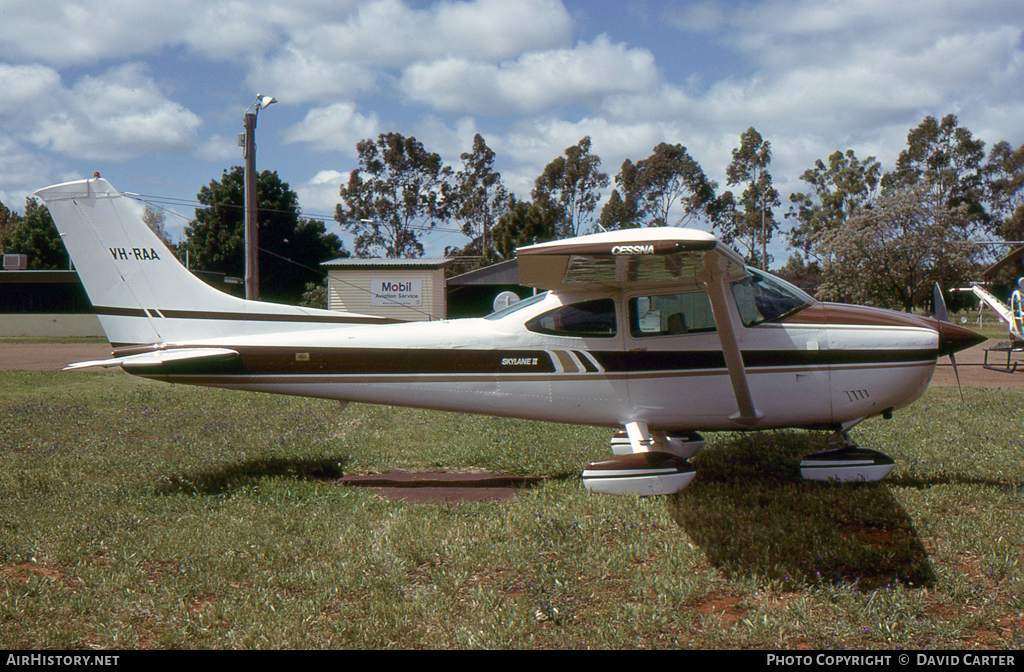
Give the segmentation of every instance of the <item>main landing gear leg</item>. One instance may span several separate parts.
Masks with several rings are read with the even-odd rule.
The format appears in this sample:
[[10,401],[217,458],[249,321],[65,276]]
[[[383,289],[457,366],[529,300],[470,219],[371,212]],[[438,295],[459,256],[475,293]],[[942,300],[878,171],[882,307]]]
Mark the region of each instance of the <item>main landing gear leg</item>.
[[804,457],[800,464],[801,476],[806,480],[848,482],[867,482],[880,480],[889,474],[895,465],[893,459],[879,451],[857,446],[849,436],[848,431],[856,423],[852,423],[832,434],[827,441],[830,449],[810,454]]

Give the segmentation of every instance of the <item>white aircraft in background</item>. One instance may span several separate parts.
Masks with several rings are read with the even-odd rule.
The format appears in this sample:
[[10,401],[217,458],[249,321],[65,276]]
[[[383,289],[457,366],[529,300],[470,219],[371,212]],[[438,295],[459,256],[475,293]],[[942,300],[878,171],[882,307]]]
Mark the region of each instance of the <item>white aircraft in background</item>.
[[623,428],[611,441],[614,457],[588,464],[582,477],[589,490],[614,494],[668,494],[690,483],[695,469],[686,461],[705,444],[698,432],[804,428],[831,431],[834,449],[806,456],[800,470],[806,479],[878,480],[890,472],[893,461],[880,452],[855,446],[846,432],[866,417],[890,415],[920,397],[928,386],[938,358],[983,341],[983,337],[950,323],[887,310],[823,303],[770,274],[746,267],[742,258],[710,234],[690,229],[660,228],[622,230],[519,248],[517,255],[521,283],[545,291],[484,318],[390,324],[381,318],[243,300],[218,292],[190,274],[158,240],[120,193],[102,178],[56,185],[36,192],[49,209],[114,351],[111,359],[75,364],[68,368],[117,367],[137,376],[177,383],[538,420]]
[[[1019,277],[1015,287],[1010,296],[1010,305],[1008,306],[979,284],[974,284],[969,288],[957,291],[972,291],[983,304],[992,308],[1007,325],[1009,340],[987,349],[983,366],[993,370],[1014,373],[1018,367],[1016,362],[1011,363],[1012,353],[1024,351],[1024,277]],[[987,278],[994,277],[999,271],[1011,266],[1019,267],[1024,256],[1024,246],[1014,250],[984,271],[982,275]],[[990,365],[988,358],[989,352],[1002,352],[1006,354],[1006,366]]]

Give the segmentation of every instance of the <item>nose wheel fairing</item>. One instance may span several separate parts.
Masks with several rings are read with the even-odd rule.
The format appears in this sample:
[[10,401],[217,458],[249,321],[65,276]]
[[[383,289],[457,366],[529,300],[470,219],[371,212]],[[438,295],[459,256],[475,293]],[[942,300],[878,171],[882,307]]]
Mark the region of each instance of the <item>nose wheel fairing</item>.
[[876,450],[854,446],[817,452],[805,456],[800,464],[800,472],[803,480],[846,482],[873,482],[884,478],[894,469],[894,461],[887,455]]

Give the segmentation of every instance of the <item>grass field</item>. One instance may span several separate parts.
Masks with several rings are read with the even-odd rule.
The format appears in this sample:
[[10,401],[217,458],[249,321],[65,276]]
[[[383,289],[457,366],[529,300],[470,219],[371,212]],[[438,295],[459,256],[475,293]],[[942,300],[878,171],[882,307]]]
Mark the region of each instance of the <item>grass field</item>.
[[[709,435],[709,448],[693,459],[698,479],[678,496],[641,499],[588,495],[577,476],[587,462],[608,455],[607,430],[358,405],[170,386],[109,372],[48,373],[0,372],[0,648],[466,648],[475,647],[656,648],[1021,648],[1023,643],[1024,410],[1020,391],[965,388],[966,404],[954,389],[935,389],[890,421],[866,421],[852,433],[860,444],[881,449],[898,460],[894,473],[880,484],[840,485],[802,482],[796,468],[801,455],[823,447],[824,435],[795,432]],[[454,505],[410,505],[336,483],[340,474],[442,467],[552,476],[509,501]]]

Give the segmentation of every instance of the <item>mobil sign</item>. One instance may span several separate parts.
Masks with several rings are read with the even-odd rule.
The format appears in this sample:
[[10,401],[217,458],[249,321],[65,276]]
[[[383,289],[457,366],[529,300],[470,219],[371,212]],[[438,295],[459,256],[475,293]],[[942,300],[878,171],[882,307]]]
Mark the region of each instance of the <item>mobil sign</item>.
[[389,279],[372,279],[370,284],[371,300],[371,306],[422,306],[422,279]]

